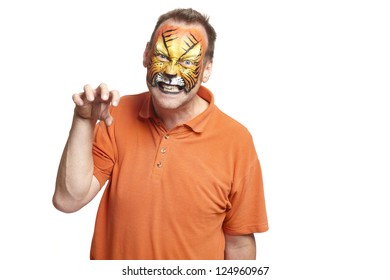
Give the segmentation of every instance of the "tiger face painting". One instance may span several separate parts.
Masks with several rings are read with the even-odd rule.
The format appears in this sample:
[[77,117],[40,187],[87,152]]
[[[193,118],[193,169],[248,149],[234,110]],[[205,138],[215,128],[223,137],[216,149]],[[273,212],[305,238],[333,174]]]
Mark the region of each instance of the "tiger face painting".
[[196,85],[200,77],[202,64],[206,47],[206,43],[201,33],[196,29],[189,29],[178,26],[166,25],[156,35],[154,41],[155,43],[152,50],[152,54],[148,63],[147,80],[152,87],[157,87],[165,93],[171,94],[175,94],[183,91],[188,94]]

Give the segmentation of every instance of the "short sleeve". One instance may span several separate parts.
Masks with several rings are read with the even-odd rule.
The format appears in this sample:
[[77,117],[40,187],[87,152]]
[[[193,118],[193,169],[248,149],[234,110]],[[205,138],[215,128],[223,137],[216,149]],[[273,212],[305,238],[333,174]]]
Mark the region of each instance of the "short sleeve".
[[268,222],[267,218],[263,186],[262,173],[259,160],[258,159],[249,167],[248,171],[243,178],[233,183],[233,184],[229,199],[230,199],[231,207],[226,216],[224,224],[224,230],[227,234],[234,235],[241,235],[259,232],[264,232],[268,230]]
[[94,172],[94,176],[99,180],[101,188],[111,176],[115,160],[115,156],[112,138],[110,135],[109,131],[104,122],[99,122],[95,128],[94,135],[93,150]]

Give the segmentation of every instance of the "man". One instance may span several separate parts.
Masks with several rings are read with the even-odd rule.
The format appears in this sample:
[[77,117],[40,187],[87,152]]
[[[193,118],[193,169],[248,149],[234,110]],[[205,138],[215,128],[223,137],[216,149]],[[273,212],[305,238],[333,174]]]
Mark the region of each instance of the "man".
[[147,69],[147,84],[149,91],[141,94],[123,96],[119,102],[119,93],[102,84],[94,90],[90,85],[84,86],[84,92],[73,95],[75,108],[72,126],[59,167],[53,202],[56,208],[64,212],[76,212],[93,199],[102,187],[107,183],[97,214],[90,255],[91,259],[256,259],[255,232],[265,232],[268,228],[260,166],[251,135],[243,126],[223,113],[216,107],[212,93],[200,84],[208,81],[211,73],[216,33],[206,17],[192,9],[177,9],[160,16],[144,54],[143,64]]

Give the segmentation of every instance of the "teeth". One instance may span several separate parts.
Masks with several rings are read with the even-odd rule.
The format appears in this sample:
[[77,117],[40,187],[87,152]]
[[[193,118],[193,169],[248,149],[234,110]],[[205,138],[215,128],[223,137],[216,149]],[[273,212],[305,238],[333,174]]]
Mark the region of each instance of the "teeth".
[[164,91],[169,92],[175,93],[179,92],[179,90],[177,86],[173,85],[169,85],[163,84],[162,87]]

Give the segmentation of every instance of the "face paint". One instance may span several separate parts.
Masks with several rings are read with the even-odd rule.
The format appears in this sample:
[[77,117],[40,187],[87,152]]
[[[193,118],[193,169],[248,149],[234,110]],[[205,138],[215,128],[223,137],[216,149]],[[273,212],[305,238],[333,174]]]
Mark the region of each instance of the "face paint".
[[176,26],[165,26],[157,34],[154,41],[153,53],[148,66],[147,81],[154,87],[158,87],[163,91],[169,93],[178,93],[183,89],[187,94],[198,82],[201,71],[203,56],[203,52],[205,49],[205,41],[201,32],[197,29],[187,29]]

